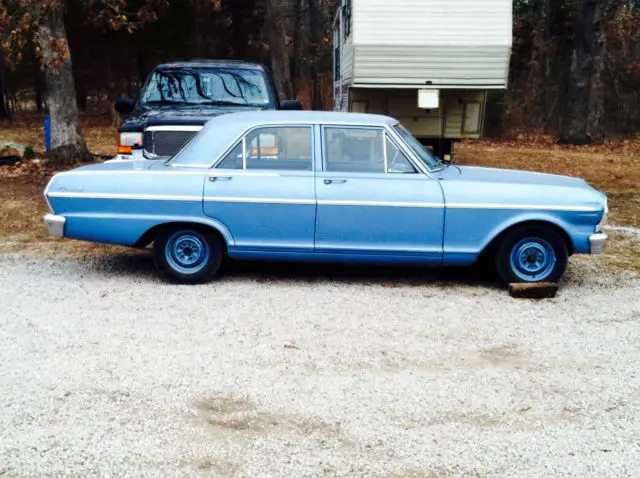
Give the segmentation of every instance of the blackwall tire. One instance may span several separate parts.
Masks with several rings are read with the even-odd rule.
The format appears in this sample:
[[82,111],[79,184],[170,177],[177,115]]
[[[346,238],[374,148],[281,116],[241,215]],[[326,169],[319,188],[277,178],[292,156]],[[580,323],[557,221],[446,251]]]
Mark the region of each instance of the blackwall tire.
[[154,243],[154,258],[156,266],[163,277],[170,282],[185,284],[198,284],[208,282],[217,276],[224,258],[224,246],[221,238],[216,232],[202,228],[186,226],[166,227],[157,232]]

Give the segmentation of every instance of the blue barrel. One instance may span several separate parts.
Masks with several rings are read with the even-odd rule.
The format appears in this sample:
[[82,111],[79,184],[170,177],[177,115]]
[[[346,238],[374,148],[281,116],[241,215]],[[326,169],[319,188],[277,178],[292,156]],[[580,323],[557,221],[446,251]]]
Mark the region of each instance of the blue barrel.
[[47,152],[50,150],[51,146],[51,120],[49,115],[45,115],[44,118],[44,124],[45,146],[45,151]]

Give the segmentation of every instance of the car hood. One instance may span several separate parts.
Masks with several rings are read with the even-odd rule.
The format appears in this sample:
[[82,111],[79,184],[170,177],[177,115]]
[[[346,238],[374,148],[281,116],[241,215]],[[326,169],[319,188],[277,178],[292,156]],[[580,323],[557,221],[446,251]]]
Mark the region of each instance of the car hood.
[[204,125],[206,121],[214,117],[235,112],[248,111],[257,111],[265,108],[257,107],[248,107],[244,106],[234,107],[189,106],[188,106],[161,106],[153,109],[147,108],[138,108],[130,114],[120,127],[119,131],[126,132],[143,131],[147,126],[170,125]]
[[472,181],[496,183],[505,183],[535,185],[558,186],[579,187],[584,186],[588,186],[584,179],[561,175],[505,169],[454,165],[443,169],[443,178],[448,179],[456,179],[466,181]]
[[533,207],[573,208],[601,210],[605,208],[606,195],[591,186],[583,179],[560,175],[503,169],[452,165],[445,167],[440,174],[441,184],[447,203],[456,204],[464,204],[479,203],[489,205],[517,205],[529,209]]

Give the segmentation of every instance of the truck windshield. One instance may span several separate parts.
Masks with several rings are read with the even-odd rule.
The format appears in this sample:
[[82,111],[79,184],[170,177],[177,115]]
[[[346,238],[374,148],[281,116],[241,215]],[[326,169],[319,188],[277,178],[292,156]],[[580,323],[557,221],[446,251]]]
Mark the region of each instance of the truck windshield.
[[407,145],[420,159],[430,170],[439,169],[443,163],[438,157],[432,155],[409,131],[400,124],[396,124],[394,127],[395,131],[400,135]]
[[238,68],[173,68],[153,71],[142,96],[142,104],[174,104],[226,106],[246,106],[261,107],[268,106],[271,102],[265,76],[263,71]]

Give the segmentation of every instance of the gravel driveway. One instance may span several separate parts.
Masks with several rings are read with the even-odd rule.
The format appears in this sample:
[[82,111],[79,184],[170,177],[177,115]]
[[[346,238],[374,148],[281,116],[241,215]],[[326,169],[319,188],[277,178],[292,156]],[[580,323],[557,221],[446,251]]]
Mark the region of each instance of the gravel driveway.
[[600,276],[586,259],[573,262],[568,278],[555,299],[538,302],[511,299],[503,289],[452,273],[438,275],[385,271],[371,277],[358,270],[350,275],[306,267],[276,270],[262,266],[244,267],[214,283],[196,287],[164,285],[157,279],[148,255],[108,256],[98,260],[40,259],[0,256],[0,411],[0,476],[182,476],[305,477],[310,476],[419,477],[481,476],[502,477],[617,477],[640,476],[640,281]]

